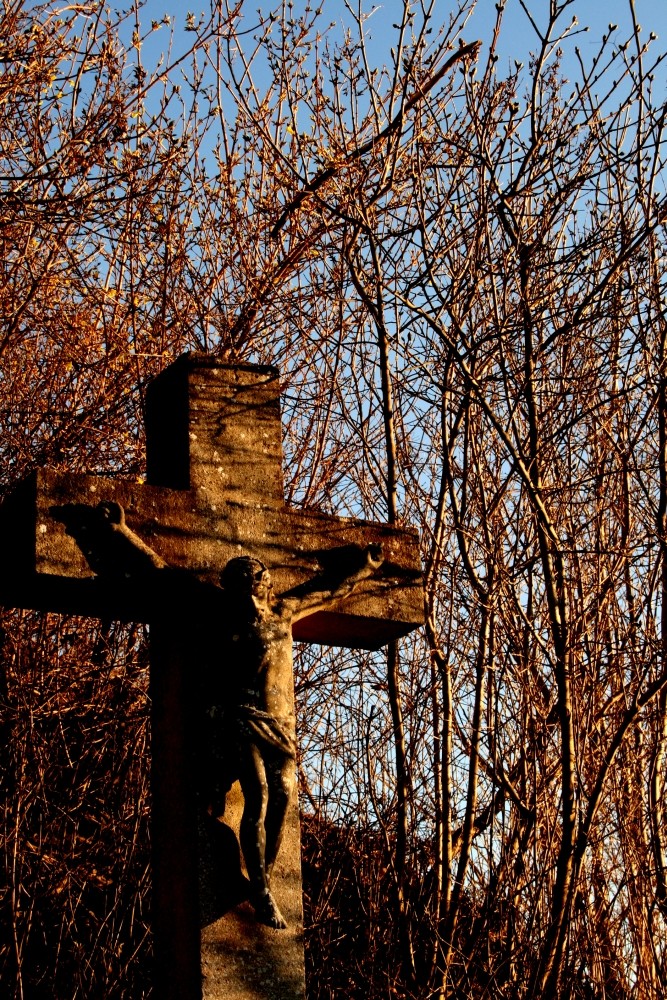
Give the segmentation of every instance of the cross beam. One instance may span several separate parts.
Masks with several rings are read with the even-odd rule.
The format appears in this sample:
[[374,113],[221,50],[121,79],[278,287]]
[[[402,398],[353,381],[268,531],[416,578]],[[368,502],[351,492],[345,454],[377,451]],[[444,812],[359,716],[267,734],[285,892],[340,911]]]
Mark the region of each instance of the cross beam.
[[40,469],[18,486],[2,509],[12,569],[11,579],[0,580],[0,600],[5,604],[122,620],[149,621],[155,612],[148,594],[114,586],[95,576],[74,537],[66,533],[59,513],[64,507],[94,505],[101,500],[117,500],[125,507],[128,525],[169,562],[213,583],[229,558],[244,551],[269,565],[277,592],[283,592],[311,578],[326,561],[328,551],[354,544],[383,543],[386,567],[382,579],[366,583],[336,607],[301,620],[294,628],[295,640],[373,649],[409,632],[424,621],[417,534],[411,530],[290,507],[284,503],[278,371],[269,366],[225,365],[212,358],[184,355],[149,385],[147,404],[147,483]]

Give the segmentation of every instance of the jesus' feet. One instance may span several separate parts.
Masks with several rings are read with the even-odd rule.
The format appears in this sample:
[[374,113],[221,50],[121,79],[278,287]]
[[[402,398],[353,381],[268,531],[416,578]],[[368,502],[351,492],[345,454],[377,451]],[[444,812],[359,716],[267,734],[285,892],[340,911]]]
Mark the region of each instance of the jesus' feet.
[[257,920],[261,923],[276,929],[285,929],[287,925],[275,901],[268,890],[259,894],[252,900]]

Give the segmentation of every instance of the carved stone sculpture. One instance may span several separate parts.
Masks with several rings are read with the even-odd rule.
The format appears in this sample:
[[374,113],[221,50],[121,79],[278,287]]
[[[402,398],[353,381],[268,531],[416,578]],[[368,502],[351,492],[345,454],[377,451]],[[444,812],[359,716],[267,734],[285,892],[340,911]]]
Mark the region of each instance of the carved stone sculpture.
[[271,891],[270,874],[281,844],[287,809],[293,792],[295,763],[295,729],[292,684],[292,624],[349,594],[356,584],[379,570],[383,561],[381,547],[373,544],[362,550],[351,545],[330,561],[329,570],[290,592],[275,596],[269,570],[261,561],[246,555],[229,560],[221,574],[219,587],[205,586],[185,572],[173,569],[126,525],[123,507],[115,501],[103,501],[83,518],[80,511],[61,515],[97,573],[118,580],[148,577],[147,583],[164,596],[167,613],[197,614],[200,642],[193,645],[193,654],[209,661],[199,665],[199,748],[204,759],[199,761],[200,795],[213,816],[224,814],[224,796],[234,780],[238,779],[245,799],[240,838],[250,884],[250,899],[259,921],[275,929],[287,926]]
[[[268,565],[277,591],[297,604],[284,606],[295,640],[356,649],[375,649],[414,630],[424,621],[418,536],[413,530],[290,506],[283,492],[279,373],[274,367],[224,362],[209,355],[183,355],[148,384],[146,391],[146,481],[117,475],[99,476],[39,468],[17,485],[0,509],[7,544],[0,587],[4,605],[120,621],[150,623],[152,929],[155,995],[164,1000],[268,1000],[305,1000],[298,815],[294,800],[288,808],[278,860],[273,869],[274,888],[290,927],[280,932],[255,920],[249,901],[251,882],[243,875],[240,843],[244,801],[239,782],[238,739],[252,736],[268,764],[266,799],[281,785],[273,761],[282,747],[293,770],[293,733],[241,691],[259,689],[240,672],[224,668],[242,647],[239,615],[227,598],[234,587],[217,583],[230,559],[248,552]],[[316,600],[315,593],[345,598],[296,620],[300,602]],[[384,560],[379,572],[347,597],[344,591],[367,573],[380,554],[370,543],[381,543]],[[270,817],[263,875],[278,843]],[[264,654],[243,661],[259,672]],[[250,637],[257,608],[251,599]],[[124,509],[136,534],[126,530]],[[275,794],[272,816],[281,815]]]

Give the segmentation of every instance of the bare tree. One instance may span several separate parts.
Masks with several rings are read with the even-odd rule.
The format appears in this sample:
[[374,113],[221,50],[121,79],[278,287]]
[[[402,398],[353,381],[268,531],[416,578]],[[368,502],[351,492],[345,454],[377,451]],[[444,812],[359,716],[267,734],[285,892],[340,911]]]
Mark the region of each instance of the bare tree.
[[[264,13],[224,2],[186,34],[192,44],[159,67],[144,64],[139,14],[115,24],[100,5],[60,11],[16,2],[2,14],[2,162],[0,331],[6,484],[40,463],[141,476],[141,412],[144,381],[186,347],[281,365],[285,386],[288,497],[294,503],[420,526],[423,548],[427,629],[385,656],[301,651],[297,660],[312,996],[660,997],[665,992],[667,676],[665,277],[664,106],[654,93],[663,63],[628,2],[626,26],[581,49],[576,0],[520,6],[532,35],[531,54],[505,68],[499,55],[508,17],[501,3],[486,45],[476,42],[473,4],[463,0],[444,21],[435,4],[399,4],[390,65],[376,69],[368,51],[369,11],[348,12],[348,32],[329,31],[320,12],[284,4]],[[138,846],[147,808],[141,772],[114,741],[114,704],[132,704],[129,723],[142,740],[144,655],[140,632],[7,614],[4,651],[7,764],[3,780],[6,940],[3,977],[17,995],[36,995],[41,976],[65,983],[84,947],[111,995],[143,995],[139,968],[146,948],[143,890],[123,889],[121,870],[146,871]],[[102,803],[100,774],[129,775],[120,799]],[[117,848],[92,834],[113,809]],[[91,732],[109,711],[92,757],[75,733]],[[75,800],[52,793],[75,771],[79,800]],[[167,37],[170,25],[156,23],[147,34]],[[65,917],[53,917],[66,890]]]

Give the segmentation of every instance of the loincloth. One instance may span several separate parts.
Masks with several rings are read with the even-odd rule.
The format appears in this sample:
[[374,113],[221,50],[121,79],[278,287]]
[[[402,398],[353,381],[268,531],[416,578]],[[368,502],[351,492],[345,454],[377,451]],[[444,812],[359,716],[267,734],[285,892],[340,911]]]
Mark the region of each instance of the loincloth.
[[292,719],[276,717],[252,705],[243,704],[236,707],[235,711],[234,727],[238,741],[242,743],[251,743],[258,747],[262,754],[278,752],[293,759],[296,757],[296,746]]
[[294,761],[296,757],[296,747],[293,718],[281,718],[275,717],[251,704],[238,704],[223,710],[214,705],[205,712],[204,723],[199,732],[198,767],[199,793],[211,806],[215,815],[224,814],[226,795],[234,782],[240,778],[241,763],[249,747],[257,747],[267,769],[282,768],[287,761]]

